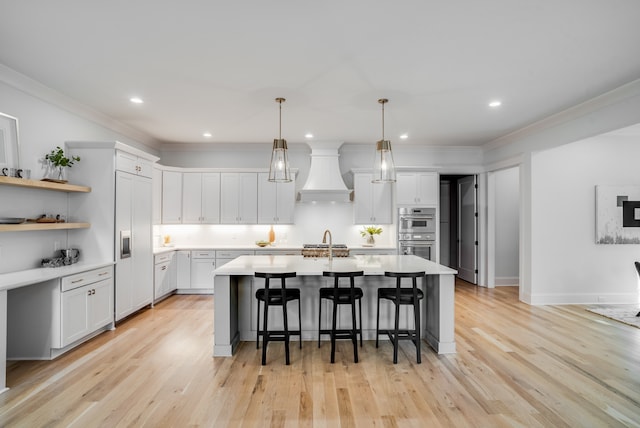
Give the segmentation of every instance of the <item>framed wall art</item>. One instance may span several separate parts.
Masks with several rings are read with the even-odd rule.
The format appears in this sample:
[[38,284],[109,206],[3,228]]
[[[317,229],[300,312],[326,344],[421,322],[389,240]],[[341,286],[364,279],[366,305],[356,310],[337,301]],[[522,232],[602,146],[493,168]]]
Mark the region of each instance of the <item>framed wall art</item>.
[[596,188],[596,244],[640,244],[640,186],[612,186],[598,185]]
[[19,167],[19,150],[18,127],[18,119],[9,115],[0,112],[0,168],[8,167],[17,168]]

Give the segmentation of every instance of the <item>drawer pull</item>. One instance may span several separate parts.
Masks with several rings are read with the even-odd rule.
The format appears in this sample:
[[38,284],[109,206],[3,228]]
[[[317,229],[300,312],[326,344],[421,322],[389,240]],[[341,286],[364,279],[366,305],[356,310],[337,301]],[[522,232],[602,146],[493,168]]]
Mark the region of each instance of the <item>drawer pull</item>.
[[107,275],[110,273],[108,272],[101,272],[103,273],[99,273],[98,276],[102,276]]
[[84,278],[83,278],[76,280],[70,282],[73,284],[78,283],[84,281]]

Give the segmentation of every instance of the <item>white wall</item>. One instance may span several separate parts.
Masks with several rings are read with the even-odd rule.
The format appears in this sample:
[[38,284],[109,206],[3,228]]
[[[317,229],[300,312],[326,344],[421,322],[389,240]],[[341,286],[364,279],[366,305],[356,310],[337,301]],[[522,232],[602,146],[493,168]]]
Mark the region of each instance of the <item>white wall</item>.
[[517,285],[519,281],[519,168],[514,167],[495,172],[495,222],[498,226],[495,230],[495,285]]
[[604,135],[533,154],[532,159],[532,195],[531,200],[532,238],[532,278],[531,297],[532,303],[632,303],[638,301],[638,282],[633,262],[640,259],[640,245],[595,245],[595,186],[604,184],[611,185],[640,185],[638,162],[640,158],[640,145],[638,141],[640,127],[636,127],[636,135],[621,136],[615,135]]
[[[19,124],[20,150],[21,167],[32,169],[31,178],[36,180],[42,178],[45,172],[40,161],[44,155],[59,145],[64,147],[64,142],[70,140],[104,141],[109,140],[118,140],[152,152],[150,148],[66,109],[52,104],[2,81],[4,69],[0,69],[0,111],[18,118]],[[38,267],[42,258],[55,256],[54,247],[66,248],[69,244],[69,235],[79,231],[45,231],[43,232],[16,232],[0,233],[0,273],[10,272]],[[0,186],[0,216],[32,218],[44,213],[67,214],[67,197],[66,193],[44,191]],[[69,173],[72,180],[73,167]]]

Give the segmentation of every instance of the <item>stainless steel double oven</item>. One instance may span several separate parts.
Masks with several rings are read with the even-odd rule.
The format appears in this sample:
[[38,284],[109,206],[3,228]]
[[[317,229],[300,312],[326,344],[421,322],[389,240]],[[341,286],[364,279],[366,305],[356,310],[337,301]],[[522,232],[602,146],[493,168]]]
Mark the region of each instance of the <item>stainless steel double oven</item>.
[[415,208],[404,207],[398,209],[398,250],[400,255],[415,255],[435,262],[436,251],[436,208]]

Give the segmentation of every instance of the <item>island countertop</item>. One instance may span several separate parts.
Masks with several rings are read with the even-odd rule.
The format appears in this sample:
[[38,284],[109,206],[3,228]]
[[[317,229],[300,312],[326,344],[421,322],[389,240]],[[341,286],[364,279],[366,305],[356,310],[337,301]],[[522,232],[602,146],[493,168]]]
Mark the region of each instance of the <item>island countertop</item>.
[[254,256],[241,256],[225,264],[214,271],[214,275],[248,276],[258,272],[295,272],[301,276],[321,276],[324,271],[364,271],[364,275],[384,275],[384,271],[405,272],[415,272],[424,271],[428,275],[454,275],[458,271],[414,255],[358,255],[347,257],[334,257],[330,262],[328,258],[317,258],[298,256],[276,255],[256,255]]

